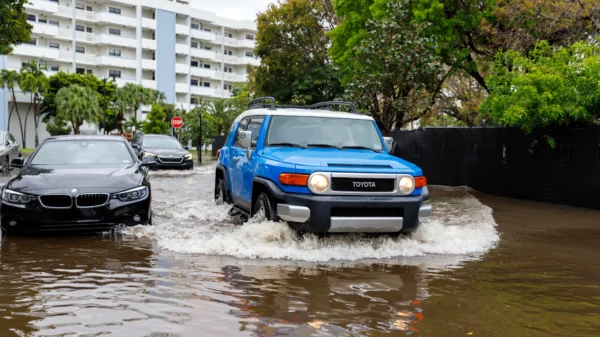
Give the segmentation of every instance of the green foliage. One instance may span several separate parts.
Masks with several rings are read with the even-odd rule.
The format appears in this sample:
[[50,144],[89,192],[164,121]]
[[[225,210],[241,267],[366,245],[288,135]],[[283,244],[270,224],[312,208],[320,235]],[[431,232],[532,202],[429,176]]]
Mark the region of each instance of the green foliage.
[[89,87],[81,86],[82,85],[73,84],[59,90],[56,96],[56,105],[58,112],[57,118],[66,120],[70,122],[75,134],[80,134],[80,127],[84,122],[93,123],[98,122],[100,110],[97,94],[94,90]]
[[144,133],[149,134],[168,134],[170,125],[165,121],[166,117],[165,111],[161,105],[157,103],[153,103],[150,111],[146,117],[146,119],[143,123],[143,129]]
[[46,129],[49,134],[53,136],[68,135],[70,134],[72,130],[71,129],[68,125],[67,121],[63,119],[61,115],[59,113],[57,116],[50,119],[46,124]]
[[2,0],[0,3],[0,33],[0,55],[7,55],[13,52],[13,46],[28,42],[31,40],[31,32],[32,26],[27,22],[26,17],[27,14],[24,5],[29,2],[26,0]]
[[142,130],[143,126],[143,124],[140,120],[139,122],[135,116],[131,116],[130,119],[123,123],[123,126],[129,131],[134,131],[132,130],[138,131]]
[[202,145],[208,145],[213,143],[215,138],[218,134],[218,129],[220,121],[209,113],[206,105],[202,105],[198,107],[182,116],[185,122],[185,127],[181,130],[182,141],[185,145],[191,140],[193,144],[197,144],[199,139],[200,127],[200,116],[202,116]]
[[23,128],[24,142],[24,146],[27,146],[27,126],[29,119],[28,117],[33,107],[33,114],[35,137],[35,146],[39,146],[38,129],[40,118],[42,101],[44,96],[48,90],[49,86],[48,78],[45,73],[47,69],[43,66],[39,65],[34,59],[28,63],[22,66],[20,73],[20,80],[19,84],[22,91],[25,93],[29,92],[31,99],[28,111],[25,116],[25,120]]
[[218,121],[218,134],[225,133],[229,131],[233,122],[239,113],[232,105],[231,101],[226,99],[217,99],[207,103],[204,107],[208,113]]
[[25,139],[22,119],[18,110],[18,105],[16,99],[15,90],[18,86],[21,80],[21,73],[13,70],[4,69],[0,71],[0,88],[6,88],[10,91],[11,95],[11,103],[8,121],[8,127],[7,131],[10,131],[10,126],[12,118],[13,112],[15,110],[19,123],[21,139],[21,143],[24,144],[24,139]]
[[547,42],[542,41],[527,55],[514,51],[499,53],[493,66],[493,74],[487,78],[490,90],[490,94],[480,107],[481,113],[498,125],[521,128],[525,133],[530,133],[536,128],[546,129],[559,126],[586,125],[598,120],[600,112],[600,48],[597,44],[580,42],[568,48],[553,49]]
[[255,53],[261,60],[261,65],[250,72],[250,82],[253,91],[262,96],[274,96],[280,103],[287,104],[294,101],[302,101],[308,104],[324,101],[332,100],[340,95],[342,91],[337,72],[332,66],[327,53],[330,41],[326,33],[332,29],[336,22],[331,0],[284,0],[275,4],[271,4],[265,12],[259,14],[257,20],[258,25],[257,42]]

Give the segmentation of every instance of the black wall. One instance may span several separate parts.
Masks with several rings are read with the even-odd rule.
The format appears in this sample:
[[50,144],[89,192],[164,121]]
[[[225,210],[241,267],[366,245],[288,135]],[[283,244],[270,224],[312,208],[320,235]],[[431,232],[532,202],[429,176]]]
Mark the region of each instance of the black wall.
[[214,142],[212,145],[212,157],[216,157],[216,152],[223,147],[227,139],[227,136],[225,135],[219,135],[214,138]]
[[557,143],[555,149],[550,148],[542,133],[527,136],[517,129],[499,128],[428,128],[424,130],[395,132],[393,136],[396,142],[395,155],[418,165],[424,172],[430,185],[468,186],[489,194],[600,209],[600,127],[564,129],[552,134]]

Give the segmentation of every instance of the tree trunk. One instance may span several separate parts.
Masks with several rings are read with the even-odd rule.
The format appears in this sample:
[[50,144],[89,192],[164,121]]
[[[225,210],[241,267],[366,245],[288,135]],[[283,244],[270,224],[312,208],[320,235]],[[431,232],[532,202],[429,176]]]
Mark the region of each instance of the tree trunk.
[[40,100],[39,95],[40,94],[36,93],[35,103],[34,114],[34,122],[35,142],[35,146],[36,148],[39,144],[38,132],[39,118]]
[[74,132],[77,136],[80,132],[80,126],[83,125],[79,123],[75,123],[74,126]]
[[[21,120],[20,114],[18,110],[18,104],[16,100],[16,97],[15,92],[13,87],[12,92],[12,93],[14,105],[19,122],[20,131],[21,139],[21,143],[23,146],[24,148],[25,140],[24,142],[25,136],[24,135],[22,119]],[[9,119],[9,125],[10,123],[10,117]]]
[[24,130],[23,148],[27,148],[27,131],[28,117],[31,111],[31,109],[33,105],[33,95],[32,93],[31,98],[30,105],[27,112],[25,117]]

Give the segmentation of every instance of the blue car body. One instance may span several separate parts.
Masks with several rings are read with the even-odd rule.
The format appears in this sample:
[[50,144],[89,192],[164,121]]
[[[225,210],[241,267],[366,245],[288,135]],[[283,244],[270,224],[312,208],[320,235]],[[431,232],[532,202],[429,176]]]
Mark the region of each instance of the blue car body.
[[[305,232],[410,232],[416,229],[420,218],[431,215],[431,207],[423,203],[429,198],[427,187],[416,188],[410,193],[403,195],[373,192],[350,192],[321,195],[311,192],[308,186],[298,186],[283,184],[279,179],[282,174],[312,175],[316,173],[325,173],[333,183],[336,176],[351,177],[423,177],[423,172],[419,167],[398,157],[388,154],[388,146],[375,122],[371,121],[383,146],[380,152],[367,149],[348,149],[313,147],[304,148],[287,146],[271,146],[265,141],[274,115],[296,114],[292,111],[270,111],[266,109],[246,112],[235,121],[224,146],[220,149],[215,184],[215,197],[219,191],[218,182],[223,181],[226,193],[223,197],[226,201],[234,204],[236,208],[250,215],[255,214],[257,197],[262,193],[267,194],[277,212],[277,219],[286,220],[294,229]],[[252,130],[253,148],[244,148],[236,142],[241,132],[240,125],[245,121],[254,118],[262,118],[262,125]],[[351,210],[347,216],[339,213],[341,209]],[[333,228],[334,218],[339,224],[337,228]],[[397,219],[393,225],[391,219]]]

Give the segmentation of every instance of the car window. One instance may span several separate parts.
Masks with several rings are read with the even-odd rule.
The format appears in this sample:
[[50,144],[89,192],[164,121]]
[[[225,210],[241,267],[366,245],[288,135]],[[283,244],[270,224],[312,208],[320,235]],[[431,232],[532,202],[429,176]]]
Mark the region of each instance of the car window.
[[16,140],[13,135],[9,133],[8,135],[9,139],[12,143],[16,143]]
[[94,165],[109,164],[113,165],[118,164],[131,164],[135,161],[126,145],[123,141],[85,140],[65,140],[63,141],[54,141],[43,143],[39,149],[31,160],[31,165]]
[[145,136],[143,139],[143,148],[152,148],[175,149],[181,149],[182,147],[180,143],[174,138],[170,137],[157,137]]
[[252,132],[252,148],[256,147],[262,126],[264,121],[264,117],[253,117],[250,121],[248,125],[247,130]]
[[248,123],[250,120],[250,118],[246,118],[241,121],[237,131],[237,133],[234,144],[232,145],[235,147],[240,147],[239,144],[239,133],[242,131],[246,131],[247,129]]
[[5,141],[5,135],[4,133],[0,133],[0,144],[3,145],[4,145]]

